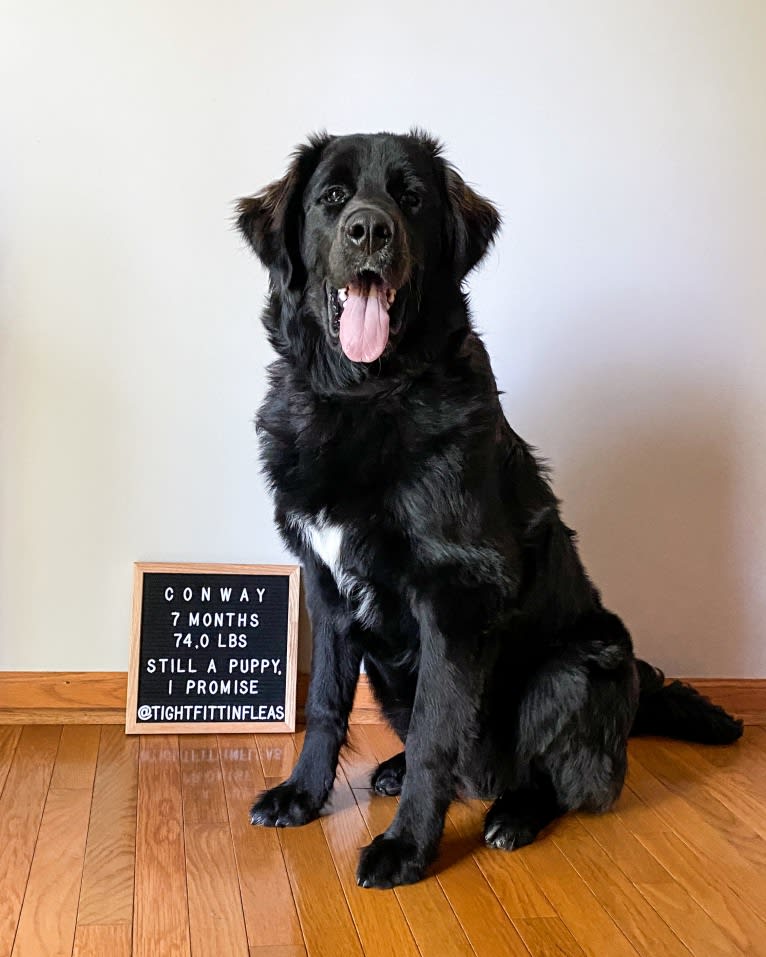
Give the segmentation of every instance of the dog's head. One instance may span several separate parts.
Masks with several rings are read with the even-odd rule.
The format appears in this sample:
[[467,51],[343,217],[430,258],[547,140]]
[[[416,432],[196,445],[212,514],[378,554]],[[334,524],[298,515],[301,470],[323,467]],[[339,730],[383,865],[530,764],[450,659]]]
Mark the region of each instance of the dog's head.
[[416,130],[407,135],[379,134],[340,136],[318,135],[296,150],[286,175],[254,196],[239,201],[238,226],[270,273],[272,292],[282,306],[300,311],[302,318],[315,324],[320,343],[355,365],[372,363],[407,349],[407,343],[422,341],[426,323],[421,314],[426,303],[432,324],[435,305],[446,318],[452,301],[462,300],[461,285],[465,276],[483,257],[494,238],[500,222],[496,207],[473,191],[442,157],[439,142]]

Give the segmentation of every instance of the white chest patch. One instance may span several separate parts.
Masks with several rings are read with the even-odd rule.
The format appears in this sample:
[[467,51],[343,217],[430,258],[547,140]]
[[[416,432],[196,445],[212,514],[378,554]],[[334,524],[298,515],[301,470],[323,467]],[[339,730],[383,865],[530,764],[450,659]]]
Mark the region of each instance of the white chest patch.
[[343,527],[328,523],[318,524],[307,522],[303,527],[304,537],[310,545],[313,550],[332,571],[337,581],[341,568],[340,552],[343,540]]
[[343,526],[331,524],[321,512],[316,519],[294,513],[288,519],[290,525],[298,530],[305,543],[328,568],[332,573],[339,591],[345,597],[355,606],[355,616],[362,624],[371,625],[377,617],[373,590],[368,584],[344,569],[342,552],[344,533]]

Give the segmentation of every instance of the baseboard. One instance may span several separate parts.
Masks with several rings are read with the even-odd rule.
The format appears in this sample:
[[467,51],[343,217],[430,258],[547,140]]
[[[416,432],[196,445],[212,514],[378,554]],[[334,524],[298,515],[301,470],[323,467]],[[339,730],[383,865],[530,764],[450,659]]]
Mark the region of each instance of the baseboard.
[[[127,693],[127,674],[123,672],[0,672],[0,724],[124,724]],[[350,721],[355,724],[376,723],[382,719],[365,675],[361,675],[355,696]],[[304,710],[308,687],[308,675],[299,673],[297,683],[297,715],[299,723],[304,720]]]
[[[0,672],[0,724],[124,724],[127,688],[127,674],[122,672]],[[766,725],[766,679],[730,679],[686,679],[715,702],[740,717],[749,725]],[[350,718],[352,724],[376,723],[381,720],[379,709],[373,695],[366,675],[361,674]],[[302,721],[308,685],[308,675],[299,674],[297,683],[298,717]]]

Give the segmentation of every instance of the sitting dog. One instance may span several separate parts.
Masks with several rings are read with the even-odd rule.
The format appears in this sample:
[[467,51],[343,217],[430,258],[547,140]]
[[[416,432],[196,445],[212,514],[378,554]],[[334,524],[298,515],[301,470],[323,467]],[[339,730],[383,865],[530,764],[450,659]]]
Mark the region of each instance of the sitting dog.
[[314,136],[295,152],[286,175],[238,205],[238,227],[270,274],[270,294],[262,321],[278,357],[269,369],[270,387],[257,419],[263,460],[281,536],[302,562],[314,644],[304,747],[290,779],[260,796],[250,814],[254,825],[297,826],[316,818],[329,796],[362,662],[384,715],[405,746],[402,753],[379,766],[371,782],[377,792],[402,795],[392,826],[362,851],[356,880],[364,887],[385,888],[419,880],[436,854],[447,808],[459,792],[494,797],[486,818],[485,841],[495,848],[516,849],[532,841],[541,829],[569,810],[607,811],[620,793],[626,772],[626,744],[631,731],[725,744],[741,736],[742,724],[679,681],[666,685],[660,672],[635,658],[630,636],[620,618],[604,607],[579,558],[573,533],[563,522],[545,470],[505,419],[487,352],[471,321],[463,282],[492,245],[501,220],[494,206],[467,186],[433,138],[417,130],[405,135]]

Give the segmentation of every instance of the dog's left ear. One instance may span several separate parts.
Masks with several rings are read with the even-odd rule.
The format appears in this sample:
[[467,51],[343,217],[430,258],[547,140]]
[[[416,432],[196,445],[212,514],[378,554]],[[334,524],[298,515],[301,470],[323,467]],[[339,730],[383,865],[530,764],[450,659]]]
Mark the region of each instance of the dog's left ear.
[[495,205],[468,186],[458,172],[445,162],[445,179],[448,204],[448,240],[453,252],[456,274],[461,281],[483,258],[494,241],[501,224],[501,217]]
[[295,150],[287,171],[282,178],[270,184],[253,196],[240,199],[236,207],[236,225],[270,273],[272,280],[286,288],[300,284],[306,277],[300,254],[300,238],[301,200],[305,187],[318,164],[324,149],[332,137],[324,133],[310,137],[308,142]]

